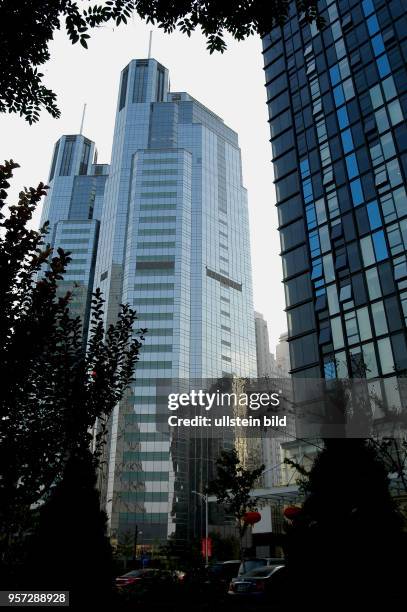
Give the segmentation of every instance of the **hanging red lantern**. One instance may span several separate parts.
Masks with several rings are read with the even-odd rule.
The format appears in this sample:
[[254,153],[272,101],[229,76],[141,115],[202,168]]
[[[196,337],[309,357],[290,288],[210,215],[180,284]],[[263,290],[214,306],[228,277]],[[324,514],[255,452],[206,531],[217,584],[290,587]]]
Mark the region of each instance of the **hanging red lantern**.
[[289,506],[285,508],[283,513],[285,518],[289,520],[294,520],[298,517],[302,510],[300,507],[294,506]]
[[243,519],[244,523],[249,525],[253,525],[261,520],[261,515],[259,512],[255,511],[249,511],[244,514]]

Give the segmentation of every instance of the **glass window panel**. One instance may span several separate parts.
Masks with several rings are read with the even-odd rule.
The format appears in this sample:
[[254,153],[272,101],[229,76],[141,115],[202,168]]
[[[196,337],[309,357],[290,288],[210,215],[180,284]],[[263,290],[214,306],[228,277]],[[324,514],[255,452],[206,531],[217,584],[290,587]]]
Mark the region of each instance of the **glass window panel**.
[[381,206],[383,215],[386,222],[394,221],[397,217],[396,209],[395,208],[393,198],[393,194],[390,193],[380,199]]
[[391,186],[393,187],[397,186],[403,182],[402,178],[399,164],[397,159],[394,159],[386,164],[386,167],[388,174]]
[[342,129],[348,126],[349,124],[349,119],[346,106],[342,106],[337,112],[338,120],[340,128]]
[[345,159],[347,168],[349,179],[352,179],[359,175],[359,170],[357,162],[356,155],[352,154],[347,156],[346,157]]
[[346,55],[346,48],[343,39],[340,39],[335,42],[335,48],[336,56],[338,60],[342,58]]
[[384,103],[381,91],[380,85],[376,85],[370,89],[370,96],[373,108],[375,109],[384,104]]
[[341,134],[342,143],[345,155],[347,153],[348,153],[354,149],[354,147],[351,130],[349,129],[345,129]]
[[380,138],[382,148],[384,157],[386,159],[388,159],[396,155],[396,153],[392,135],[391,131]]
[[357,320],[355,312],[350,312],[345,315],[345,325],[348,342],[352,344],[359,342],[359,336]]
[[388,104],[388,109],[391,122],[393,126],[403,121],[403,115],[400,104],[398,100],[394,100],[394,101]]
[[345,99],[344,92],[342,86],[343,85],[338,85],[333,89],[333,93],[335,102],[335,105],[338,107],[345,103]]
[[366,267],[374,263],[375,263],[375,258],[371,236],[366,237],[361,239],[360,243],[362,252],[362,256],[364,265]]
[[377,262],[388,258],[388,254],[387,249],[384,233],[383,231],[379,231],[372,234],[373,243]]
[[350,71],[349,64],[347,58],[346,58],[339,62],[339,68],[342,81],[343,80],[350,76]]
[[390,127],[387,114],[385,109],[383,108],[375,112],[375,117],[379,133],[382,133],[388,130]]
[[371,39],[371,42],[373,47],[374,55],[378,56],[385,52],[385,49],[383,39],[380,33]]
[[372,303],[372,312],[375,330],[376,335],[380,335],[388,333],[388,330],[383,301]]
[[382,224],[378,205],[376,201],[372,202],[367,205],[367,210],[369,219],[370,227],[373,230],[378,228],[382,226]]
[[342,37],[342,30],[339,21],[336,21],[333,25],[332,23],[331,29],[332,35],[334,40],[337,40]]
[[325,379],[330,380],[335,379],[336,377],[336,371],[335,362],[331,359],[329,359],[324,361],[324,375]]
[[388,101],[397,96],[397,92],[395,87],[394,80],[392,76],[387,77],[384,81],[383,79],[382,86],[386,100],[387,101]]
[[370,299],[373,300],[377,298],[382,296],[379,278],[377,268],[373,268],[366,271],[366,277],[368,290]]
[[398,217],[404,216],[407,212],[407,197],[406,192],[404,187],[401,187],[393,192],[393,199],[396,210]]
[[324,200],[322,199],[316,201],[315,204],[316,215],[318,220],[318,224],[320,224],[324,223],[327,219]]
[[331,246],[329,232],[329,227],[325,226],[319,230],[319,236],[321,249],[322,253],[325,253],[331,250]]
[[377,65],[379,73],[379,74],[382,78],[390,74],[391,72],[390,64],[386,55],[384,55],[377,59]]
[[336,317],[331,319],[331,323],[332,337],[334,348],[337,349],[343,348],[344,344],[344,340],[342,326],[340,317]]
[[382,373],[383,374],[388,374],[394,372],[394,364],[392,351],[390,342],[389,338],[385,338],[377,342]]
[[338,65],[334,65],[330,70],[330,78],[332,86],[335,86],[340,82],[341,78],[340,74],[339,67]]
[[353,84],[351,78],[349,78],[343,82],[343,90],[345,98],[348,101],[355,96],[354,91]]
[[366,378],[374,378],[378,376],[377,362],[373,343],[369,343],[362,346],[363,356],[364,363],[366,368]]
[[362,7],[365,17],[367,17],[373,13],[374,11],[374,9],[373,0],[363,0],[362,3]]
[[323,260],[319,259],[318,260],[314,260],[312,269],[311,280],[315,280],[322,277],[322,261]]
[[360,338],[362,341],[370,339],[372,336],[368,310],[367,307],[365,307],[357,310],[357,317],[359,329]]
[[325,282],[327,283],[331,282],[335,280],[335,274],[332,256],[333,255],[329,254],[323,257],[323,263]]
[[369,33],[372,36],[378,32],[380,30],[377,18],[374,14],[367,19],[367,25]]
[[340,298],[339,298],[341,302],[343,301],[350,300],[352,296],[352,288],[351,284],[347,284],[347,285],[342,286],[340,292]]
[[341,352],[339,353],[335,353],[336,368],[337,372],[337,376],[340,378],[347,378],[348,376],[348,369],[346,359],[346,354],[345,352]]
[[353,205],[357,206],[363,203],[364,199],[362,187],[360,179],[358,179],[351,182],[350,185],[352,195]]
[[327,287],[327,294],[329,313],[331,315],[337,314],[339,311],[339,304],[337,292],[336,285],[331,285]]

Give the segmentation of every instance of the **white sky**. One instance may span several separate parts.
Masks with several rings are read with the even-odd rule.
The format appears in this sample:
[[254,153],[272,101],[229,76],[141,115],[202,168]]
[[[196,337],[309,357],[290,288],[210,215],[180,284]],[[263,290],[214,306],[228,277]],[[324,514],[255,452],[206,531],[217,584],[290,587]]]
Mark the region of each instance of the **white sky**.
[[[120,71],[131,59],[147,57],[149,32],[153,28],[152,56],[170,70],[171,91],[186,91],[224,119],[225,123],[238,133],[242,153],[244,184],[248,191],[255,309],[263,313],[268,322],[271,349],[273,353],[279,336],[286,328],[279,242],[270,146],[260,40],[257,36],[240,43],[228,38],[228,49],[223,55],[219,53],[208,54],[204,37],[198,32],[189,37],[178,32],[169,35],[134,18],[129,24],[118,28],[104,27],[93,32],[87,51],[78,44],[72,47],[64,31],[57,33],[50,47],[51,59],[40,71],[45,73],[45,83],[56,92],[62,115],[58,121],[43,111],[39,123],[31,126],[22,118],[12,115],[0,115],[0,160],[14,158],[22,167],[15,173],[9,203],[14,203],[21,186],[35,186],[40,180],[47,181],[54,142],[63,134],[79,132],[83,103],[88,103],[83,134],[96,142],[99,163],[110,162],[116,103]],[[35,219],[35,228],[39,224],[40,209]]]

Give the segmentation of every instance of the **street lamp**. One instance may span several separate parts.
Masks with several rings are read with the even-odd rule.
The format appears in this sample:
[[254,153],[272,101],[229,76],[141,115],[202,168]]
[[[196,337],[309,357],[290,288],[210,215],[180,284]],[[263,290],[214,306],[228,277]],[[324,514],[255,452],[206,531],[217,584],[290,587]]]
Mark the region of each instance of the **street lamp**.
[[139,530],[138,525],[136,524],[134,533],[133,552],[133,562],[135,562],[137,558],[137,548],[138,536],[143,534],[142,533],[144,532],[140,531]]
[[196,491],[192,491],[192,493],[198,496],[205,501],[205,565],[208,566],[208,494],[206,493],[204,494]]

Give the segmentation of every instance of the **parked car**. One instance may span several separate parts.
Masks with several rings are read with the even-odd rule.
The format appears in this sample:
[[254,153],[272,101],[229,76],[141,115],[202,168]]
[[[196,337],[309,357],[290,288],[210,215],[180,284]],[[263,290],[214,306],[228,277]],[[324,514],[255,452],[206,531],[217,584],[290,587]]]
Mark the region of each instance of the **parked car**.
[[231,560],[227,561],[219,562],[209,566],[206,571],[206,577],[204,583],[207,590],[216,591],[221,594],[221,593],[226,594],[228,589],[228,585],[232,579],[238,576],[238,571],[241,563],[240,560]]
[[116,585],[119,589],[130,588],[134,587],[135,588],[139,586],[144,589],[154,585],[173,582],[174,580],[171,572],[164,570],[149,568],[147,569],[143,569],[133,570],[123,575],[116,578]]
[[244,560],[239,566],[238,575],[248,574],[247,573],[257,568],[267,567],[279,565],[285,565],[285,558],[278,558],[266,557],[264,558],[253,558]]
[[283,595],[284,590],[283,585],[285,578],[286,569],[284,565],[272,565],[255,568],[243,575],[239,576],[231,581],[228,592],[228,595],[237,599],[250,599],[260,601],[279,601]]

